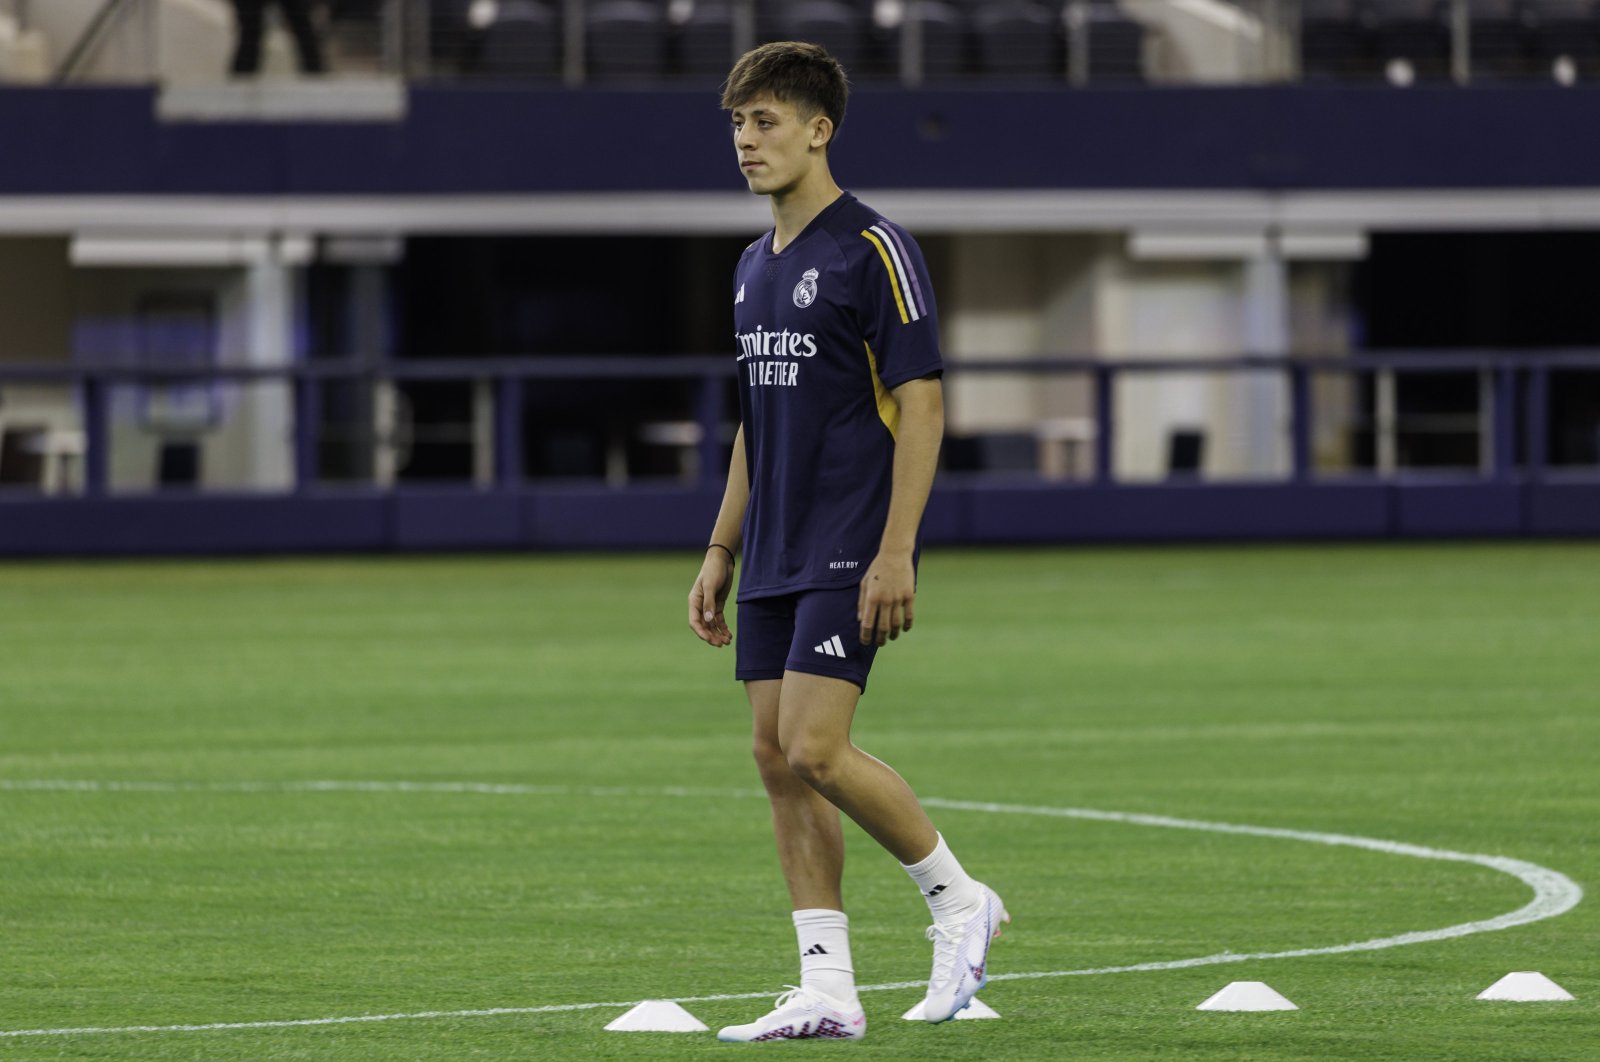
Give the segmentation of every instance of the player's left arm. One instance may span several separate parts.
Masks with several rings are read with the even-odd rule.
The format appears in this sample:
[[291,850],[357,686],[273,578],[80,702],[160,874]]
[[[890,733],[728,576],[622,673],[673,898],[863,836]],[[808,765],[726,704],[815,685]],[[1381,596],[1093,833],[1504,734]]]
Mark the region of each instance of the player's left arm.
[[913,561],[917,534],[936,471],[944,423],[942,384],[937,375],[907,381],[890,392],[901,407],[893,463],[889,510],[878,552],[864,575],[857,595],[861,643],[882,645],[911,629],[914,620],[915,572]]

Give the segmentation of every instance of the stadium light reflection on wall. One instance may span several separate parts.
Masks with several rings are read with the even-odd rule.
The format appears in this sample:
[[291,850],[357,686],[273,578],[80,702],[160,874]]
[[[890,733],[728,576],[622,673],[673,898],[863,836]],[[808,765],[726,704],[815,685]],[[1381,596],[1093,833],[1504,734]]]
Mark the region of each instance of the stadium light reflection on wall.
[[1261,257],[1274,250],[1284,258],[1325,261],[1355,261],[1367,258],[1369,241],[1365,232],[1337,230],[1231,231],[1138,229],[1129,236],[1129,252],[1132,258],[1146,260],[1240,260]]
[[314,242],[310,236],[289,235],[276,238],[233,236],[201,237],[153,237],[107,236],[80,234],[73,237],[69,250],[69,260],[76,267],[242,267],[274,262],[281,265],[301,266],[311,263],[314,252]]

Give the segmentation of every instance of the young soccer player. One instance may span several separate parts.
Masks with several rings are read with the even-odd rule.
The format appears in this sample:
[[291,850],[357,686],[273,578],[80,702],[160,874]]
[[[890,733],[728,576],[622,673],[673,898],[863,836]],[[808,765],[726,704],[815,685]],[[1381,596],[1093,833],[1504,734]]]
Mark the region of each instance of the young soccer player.
[[778,997],[771,1013],[718,1034],[725,1041],[862,1037],[866,1022],[855,986],[841,892],[843,811],[900,862],[924,895],[932,915],[933,966],[922,1015],[935,1024],[952,1018],[985,982],[990,941],[1009,918],[997,894],[965,873],[901,776],[850,742],[851,722],[877,649],[913,627],[918,529],[934,475],[943,426],[941,367],[933,294],[920,251],[909,235],[834,184],[827,153],[844,115],[848,88],[843,68],[817,45],[781,41],[758,47],[738,60],[724,88],[738,162],[752,193],[769,196],[775,227],[744,251],[732,285],[742,417],[719,515],[688,601],[688,622],[701,639],[719,648],[735,641],[723,613],[740,544],[746,561],[738,599],[736,678],[744,682],[753,714],[754,755],[769,798],[780,861],[792,901],[801,963],[800,986]]

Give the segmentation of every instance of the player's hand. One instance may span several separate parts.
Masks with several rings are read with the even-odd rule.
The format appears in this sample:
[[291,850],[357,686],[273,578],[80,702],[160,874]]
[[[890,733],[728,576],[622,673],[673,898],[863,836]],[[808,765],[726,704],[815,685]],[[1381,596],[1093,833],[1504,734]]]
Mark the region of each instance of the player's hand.
[[914,620],[915,572],[910,554],[880,553],[875,558],[864,575],[858,591],[858,615],[860,623],[860,640],[863,645],[884,645],[886,641],[896,639],[902,631],[910,631]]
[[702,567],[688,596],[688,622],[697,636],[714,647],[722,647],[732,643],[733,637],[726,620],[724,608],[732,583],[733,563],[728,554],[720,548],[712,547],[707,550]]

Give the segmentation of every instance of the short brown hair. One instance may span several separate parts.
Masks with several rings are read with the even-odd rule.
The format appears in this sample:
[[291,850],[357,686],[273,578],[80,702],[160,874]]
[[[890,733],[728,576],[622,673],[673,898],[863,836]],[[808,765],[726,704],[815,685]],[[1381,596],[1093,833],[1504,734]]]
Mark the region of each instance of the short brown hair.
[[746,53],[736,62],[723,87],[721,105],[724,110],[733,110],[764,96],[793,105],[806,120],[820,113],[830,119],[836,137],[844,118],[849,89],[847,76],[841,64],[819,45],[807,42],[783,41],[763,44]]

